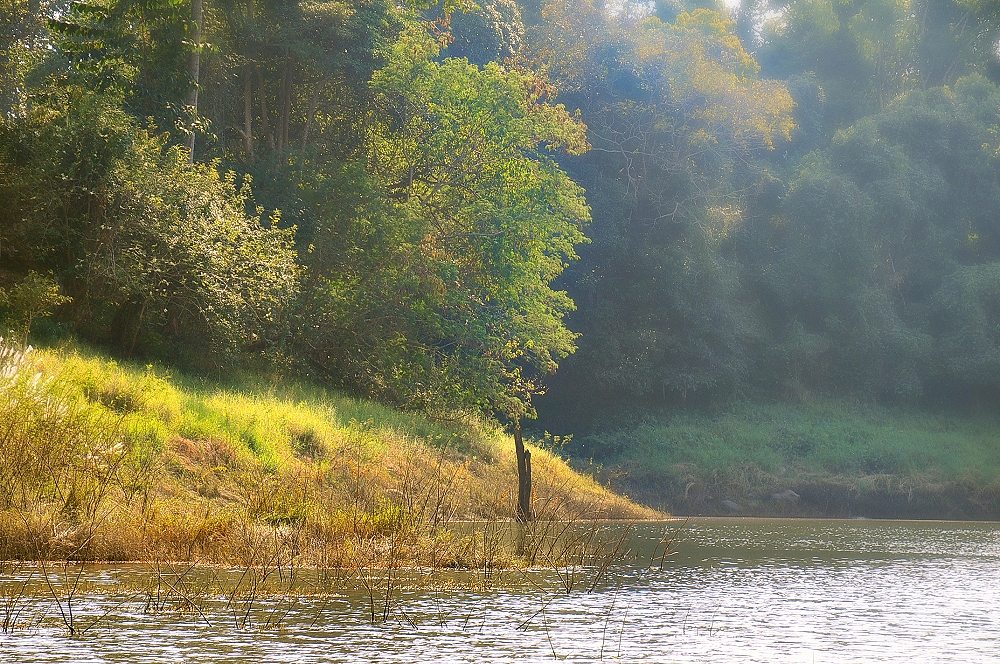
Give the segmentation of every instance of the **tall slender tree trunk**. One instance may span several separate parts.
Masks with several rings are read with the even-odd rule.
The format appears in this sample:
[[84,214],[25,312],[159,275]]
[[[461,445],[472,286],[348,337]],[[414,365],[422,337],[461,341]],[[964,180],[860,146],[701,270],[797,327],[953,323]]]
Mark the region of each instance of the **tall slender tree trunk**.
[[291,106],[291,95],[292,91],[291,78],[291,60],[289,50],[286,46],[283,61],[278,113],[279,113],[277,132],[277,140],[279,153],[284,151],[287,147],[289,142],[289,126]]
[[[253,132],[253,80],[255,68],[253,61],[253,53],[248,43],[243,54],[246,60],[244,68],[244,129],[243,127],[245,153],[248,161],[253,161],[255,157],[255,150]],[[246,0],[246,14],[249,26],[253,29],[255,25],[255,0]],[[257,94],[263,94],[262,87]]]
[[310,102],[308,115],[306,116],[305,123],[301,140],[301,149],[305,149],[307,146],[312,122],[317,110],[320,92],[323,86],[321,84],[317,84],[314,88],[312,97]]
[[[192,49],[189,59],[188,72],[191,86],[187,104],[193,120],[198,114],[198,99],[200,79],[201,39],[204,6],[202,0],[192,0],[191,15],[192,31],[191,35]],[[193,163],[195,154],[195,128],[192,124],[188,140],[189,154],[189,161]]]
[[256,70],[258,85],[258,94],[260,102],[262,130],[267,139],[269,149],[275,150],[275,139],[274,134],[271,129],[270,120],[266,96],[266,87],[264,84],[264,79],[259,67]]
[[531,455],[524,445],[520,419],[516,419],[513,435],[514,436],[517,465],[518,493],[518,500],[515,515],[518,522],[525,523],[533,520],[531,505],[531,489],[532,485],[531,472]]
[[252,73],[250,65],[248,63],[245,68],[244,95],[244,125],[243,129],[244,143],[244,148],[248,161],[254,161],[254,155],[253,131],[252,116]]

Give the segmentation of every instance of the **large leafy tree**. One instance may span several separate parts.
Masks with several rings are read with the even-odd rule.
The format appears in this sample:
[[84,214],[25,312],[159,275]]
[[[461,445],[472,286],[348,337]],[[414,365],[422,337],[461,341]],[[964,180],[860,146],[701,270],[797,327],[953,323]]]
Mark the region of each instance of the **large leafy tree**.
[[884,107],[899,95],[919,83],[919,73],[914,65],[916,35],[920,25],[907,1],[891,0],[797,0],[780,3],[785,9],[765,26],[764,44],[759,55],[772,75],[792,76],[812,72],[822,81],[829,117],[834,122],[849,121]]
[[520,9],[514,0],[487,0],[465,11],[456,11],[449,17],[450,41],[444,53],[447,57],[463,57],[478,65],[484,65],[488,62],[511,62],[519,56],[524,44],[525,30]]
[[186,63],[196,46],[190,39],[189,1],[183,0],[71,0],[61,10],[50,12],[49,23],[54,51],[50,71],[54,74],[64,65],[63,77],[77,84],[115,96],[124,109],[140,119],[151,118],[157,126],[165,130],[189,130],[191,120],[183,102],[195,82],[189,79]]
[[305,334],[314,362],[331,376],[404,404],[423,407],[462,406],[517,418],[532,412],[531,397],[538,389],[538,376],[553,371],[558,360],[573,351],[575,335],[564,325],[564,316],[573,306],[568,296],[549,285],[575,256],[575,246],[584,240],[582,226],[590,216],[580,188],[555,163],[551,154],[560,149],[577,155],[587,149],[584,127],[562,107],[546,101],[547,86],[535,76],[490,63],[481,68],[463,59],[437,59],[441,46],[421,25],[408,29],[391,51],[388,63],[373,76],[374,105],[365,119],[363,159],[345,164],[346,206],[323,219],[310,260],[310,328]]

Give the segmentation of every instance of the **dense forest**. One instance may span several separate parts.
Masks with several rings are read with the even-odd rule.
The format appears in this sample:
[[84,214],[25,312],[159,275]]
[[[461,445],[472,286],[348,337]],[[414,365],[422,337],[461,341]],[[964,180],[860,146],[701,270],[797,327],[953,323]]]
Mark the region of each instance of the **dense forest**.
[[593,430],[622,415],[721,409],[735,403],[846,398],[893,407],[990,407],[1000,393],[1000,6],[989,0],[660,0],[652,2],[585,0],[4,0],[0,18],[0,314],[15,337],[72,335],[130,358],[157,358],[205,372],[240,364],[267,367],[402,407],[435,413],[473,411],[512,422],[541,413],[541,428],[564,432]]
[[[651,408],[697,406],[753,396],[797,400],[819,395],[849,395],[889,402],[993,400],[998,388],[997,192],[996,131],[1000,101],[993,81],[998,10],[991,2],[889,1],[744,2],[731,21],[703,11],[677,15],[660,8],[663,23],[642,19],[643,32],[630,27],[631,17],[599,15],[603,22],[579,58],[593,79],[579,82],[561,69],[552,70],[569,106],[581,108],[595,149],[567,166],[587,190],[595,221],[588,231],[593,240],[562,282],[579,306],[569,325],[582,334],[579,353],[567,362],[553,389],[561,409],[575,402],[592,414],[598,406]],[[668,31],[666,60],[646,62],[653,49],[643,42],[654,27]],[[692,29],[719,42],[683,44]]]

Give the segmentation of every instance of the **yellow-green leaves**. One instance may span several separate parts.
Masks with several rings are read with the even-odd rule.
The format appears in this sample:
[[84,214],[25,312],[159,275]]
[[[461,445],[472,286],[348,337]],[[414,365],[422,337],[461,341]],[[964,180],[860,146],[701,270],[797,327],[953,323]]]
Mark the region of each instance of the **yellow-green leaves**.
[[667,104],[683,109],[686,115],[704,124],[692,133],[693,144],[716,142],[719,133],[730,134],[739,145],[748,147],[758,142],[771,149],[777,140],[789,140],[794,126],[792,115],[794,102],[786,86],[778,81],[760,80],[758,65],[736,36],[732,20],[718,12],[701,9],[681,15],[673,25],[654,19],[647,20],[636,38],[636,51],[640,68],[651,81],[662,81],[657,90]]

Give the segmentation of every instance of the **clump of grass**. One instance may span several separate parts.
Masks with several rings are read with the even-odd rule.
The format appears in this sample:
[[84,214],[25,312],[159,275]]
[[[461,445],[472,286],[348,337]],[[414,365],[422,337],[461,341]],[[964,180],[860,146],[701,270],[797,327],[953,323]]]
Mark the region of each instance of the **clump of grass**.
[[[443,525],[458,519],[510,519],[516,475],[512,442],[495,427],[468,417],[441,422],[302,384],[273,385],[250,379],[237,388],[184,376],[156,366],[132,366],[74,347],[25,352],[0,345],[0,558],[43,558],[232,561],[244,556],[249,542],[279,542],[281,556],[315,564],[348,565],[391,557],[394,564],[445,564],[463,561],[462,544]],[[580,476],[552,451],[534,449],[536,500],[550,518],[588,516],[636,518],[656,515]]]

